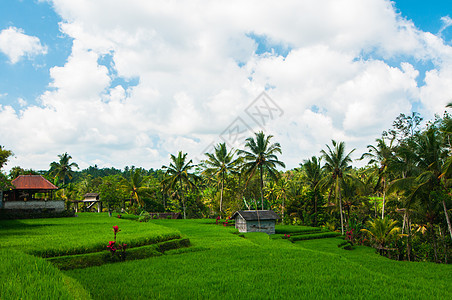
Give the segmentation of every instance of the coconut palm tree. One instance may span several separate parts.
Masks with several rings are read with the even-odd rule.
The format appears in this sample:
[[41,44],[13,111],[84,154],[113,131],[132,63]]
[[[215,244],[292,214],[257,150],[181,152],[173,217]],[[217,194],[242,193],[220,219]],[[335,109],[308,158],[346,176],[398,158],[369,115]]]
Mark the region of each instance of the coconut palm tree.
[[318,184],[322,178],[323,174],[322,169],[320,164],[321,158],[317,158],[316,156],[312,156],[309,160],[304,160],[302,164],[300,164],[301,168],[299,169],[303,172],[302,178],[304,182],[306,182],[313,192],[314,194],[314,223],[317,224],[317,208],[318,198],[319,186]]
[[[66,184],[66,179],[72,180],[74,172],[71,168],[75,168],[79,169],[78,164],[74,162],[70,163],[70,160],[73,158],[66,152],[58,156],[59,158],[59,162],[52,162],[50,165],[50,174],[55,178],[61,179],[63,182],[63,188]],[[64,194],[64,189],[63,191],[63,196]]]
[[360,159],[368,158],[369,160],[368,164],[371,165],[375,164],[379,165],[376,170],[378,175],[377,185],[375,189],[378,190],[380,186],[383,194],[382,213],[381,219],[384,219],[386,196],[387,180],[389,176],[389,167],[394,155],[392,145],[394,140],[393,138],[388,146],[383,137],[382,139],[376,139],[377,144],[376,146],[370,145],[367,146],[369,152],[363,154]]
[[177,190],[179,195],[179,198],[182,203],[183,209],[184,219],[186,219],[186,213],[185,196],[184,198],[185,190],[185,186],[196,189],[195,181],[198,179],[196,175],[190,172],[195,166],[191,160],[187,161],[187,153],[182,154],[182,151],[179,151],[177,157],[172,154],[170,156],[171,161],[169,166],[162,166],[162,169],[166,169],[165,177],[162,182],[166,187]]
[[235,151],[232,150],[228,152],[227,150],[226,143],[221,143],[214,147],[214,153],[204,153],[208,158],[202,162],[205,167],[203,174],[208,176],[209,178],[216,177],[217,183],[220,187],[220,204],[219,202],[220,216],[223,212],[223,195],[226,176],[231,173],[235,173],[238,171],[237,167],[241,159],[234,159]]
[[330,186],[330,194],[334,191],[335,198],[337,203],[339,203],[340,216],[341,220],[341,231],[344,236],[344,222],[342,205],[341,192],[341,186],[343,182],[343,178],[351,169],[351,164],[352,160],[350,156],[355,149],[351,150],[348,154],[345,154],[345,142],[340,142],[338,143],[334,140],[332,140],[333,149],[330,148],[330,146],[326,145],[328,150],[321,150],[322,157],[325,161],[325,165],[323,167],[326,176],[322,179],[320,183],[320,187]]
[[390,220],[388,217],[381,219],[376,219],[372,221],[369,221],[366,223],[367,229],[361,229],[361,231],[367,233],[370,238],[376,243],[375,246],[381,253],[385,246],[391,241],[395,238],[400,231],[400,228],[395,225],[397,225],[397,221]]
[[144,203],[143,197],[147,195],[150,191],[150,189],[147,185],[151,177],[142,175],[144,170],[141,168],[130,167],[128,179],[124,178],[121,180],[121,184],[125,193],[130,195],[131,199],[135,200],[138,205],[142,208],[145,204]]
[[274,137],[271,135],[266,136],[262,131],[255,134],[255,139],[252,137],[247,138],[245,146],[250,151],[244,150],[239,150],[238,154],[243,156],[244,163],[243,164],[243,171],[246,176],[248,176],[248,182],[258,170],[259,174],[260,196],[263,210],[264,208],[264,198],[263,194],[264,176],[264,172],[270,176],[271,178],[276,180],[279,176],[276,166],[285,167],[283,162],[278,160],[276,153],[282,154],[281,147],[279,143],[270,144],[270,140]]

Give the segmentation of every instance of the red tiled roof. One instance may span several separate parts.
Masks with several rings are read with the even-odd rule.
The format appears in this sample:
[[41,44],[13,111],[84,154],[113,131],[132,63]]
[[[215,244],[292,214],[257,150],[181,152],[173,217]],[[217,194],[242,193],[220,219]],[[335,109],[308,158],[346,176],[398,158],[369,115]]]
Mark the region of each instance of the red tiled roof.
[[20,189],[43,190],[54,190],[59,188],[57,187],[51,183],[46,179],[40,175],[20,175],[16,178],[12,182],[16,189]]

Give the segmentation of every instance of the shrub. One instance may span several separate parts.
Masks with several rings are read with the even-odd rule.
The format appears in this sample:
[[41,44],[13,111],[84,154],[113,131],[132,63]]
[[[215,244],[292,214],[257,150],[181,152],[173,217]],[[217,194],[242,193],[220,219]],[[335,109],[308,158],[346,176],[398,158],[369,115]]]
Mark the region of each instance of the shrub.
[[142,211],[139,216],[138,221],[141,222],[147,222],[151,219],[151,215],[147,212],[146,211]]

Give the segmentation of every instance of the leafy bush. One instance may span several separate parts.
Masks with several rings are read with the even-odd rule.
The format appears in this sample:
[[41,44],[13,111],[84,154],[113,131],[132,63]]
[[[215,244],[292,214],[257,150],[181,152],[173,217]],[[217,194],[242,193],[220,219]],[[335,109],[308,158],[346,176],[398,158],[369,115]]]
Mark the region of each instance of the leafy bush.
[[147,221],[151,220],[151,215],[146,211],[142,211],[139,216],[138,219],[139,222],[149,222]]

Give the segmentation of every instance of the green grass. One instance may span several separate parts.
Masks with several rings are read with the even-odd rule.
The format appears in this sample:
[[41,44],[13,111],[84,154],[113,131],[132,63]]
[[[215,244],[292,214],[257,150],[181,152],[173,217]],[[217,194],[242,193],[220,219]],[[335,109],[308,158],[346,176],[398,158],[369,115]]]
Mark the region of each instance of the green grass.
[[65,273],[80,281],[96,299],[115,298],[206,299],[224,298],[269,299],[337,299],[447,299],[452,298],[452,266],[423,263],[395,262],[379,256],[371,248],[359,247],[352,251],[346,251],[337,247],[339,240],[335,238],[315,240],[315,244],[310,240],[295,244],[283,239],[272,240],[265,233],[246,233],[243,238],[233,233],[234,229],[208,224],[203,220],[155,220],[154,223],[176,229],[189,238],[195,248],[200,247],[201,251],[183,253],[179,255],[165,255],[142,260],[72,271]]
[[309,233],[301,235],[290,236],[289,240],[292,242],[307,240],[316,239],[322,239],[327,238],[336,237],[340,235],[340,233],[334,232],[322,232],[318,233]]
[[[76,218],[60,219],[60,223],[49,219],[18,221],[14,224],[0,222],[0,247],[7,244],[8,248],[21,249],[21,240],[25,251],[30,251],[29,238],[42,233],[47,243],[61,242],[63,248],[74,242],[72,238],[65,239],[59,235],[66,231],[59,227],[67,227],[80,232],[86,232],[88,228],[106,228],[97,238],[105,244],[105,236],[112,236],[111,225],[119,225],[122,230],[119,234],[128,232],[139,240],[153,232],[176,232],[184,238],[189,238],[193,247],[170,250],[163,255],[137,260],[60,272],[43,259],[10,250],[1,250],[0,255],[3,270],[2,279],[9,273],[14,274],[1,284],[1,299],[36,298],[87,299],[91,296],[95,299],[207,299],[229,298],[266,299],[452,299],[452,266],[427,263],[414,263],[393,261],[377,255],[372,248],[357,246],[351,251],[345,251],[337,246],[342,240],[338,238],[319,239],[293,243],[286,239],[272,239],[264,233],[249,233],[239,236],[233,227],[216,226],[211,220],[153,220],[148,223],[108,218],[104,215],[88,214]],[[305,228],[283,228],[289,233],[298,232],[313,232]],[[28,289],[27,281],[42,286]],[[36,243],[34,249],[39,250],[46,244]],[[38,297],[37,291],[43,292],[44,297]],[[29,278],[26,280],[13,280],[16,278]],[[61,247],[54,243],[55,248]]]
[[278,234],[292,234],[290,235],[297,234],[301,234],[311,232],[321,232],[322,230],[321,228],[317,227],[302,226],[282,225],[276,225],[275,229],[275,233]]
[[[119,258],[112,256],[109,251],[102,251],[100,252],[88,253],[76,255],[61,256],[48,258],[47,260],[57,267],[62,270],[68,270],[98,266],[108,263],[114,263],[119,262]],[[134,260],[148,258],[154,256],[159,256],[168,251],[176,249],[177,250],[184,247],[189,247],[190,243],[189,239],[174,239],[155,244],[127,249],[126,254],[126,260]]]
[[161,242],[168,240],[180,238],[180,233],[176,230],[150,223],[143,223],[133,222],[129,220],[110,217],[104,213],[98,214],[80,213],[78,217],[68,218],[13,220],[0,221],[0,247],[18,249],[26,253],[43,257],[50,257],[93,252],[105,250],[109,240],[113,240],[114,236],[112,229],[113,225],[118,225],[121,231],[117,236],[118,241],[128,244],[129,247],[133,247]]
[[63,274],[44,259],[28,255],[15,250],[0,249],[0,276],[1,280],[0,289],[0,299],[90,299],[89,293],[81,286],[79,282]]

